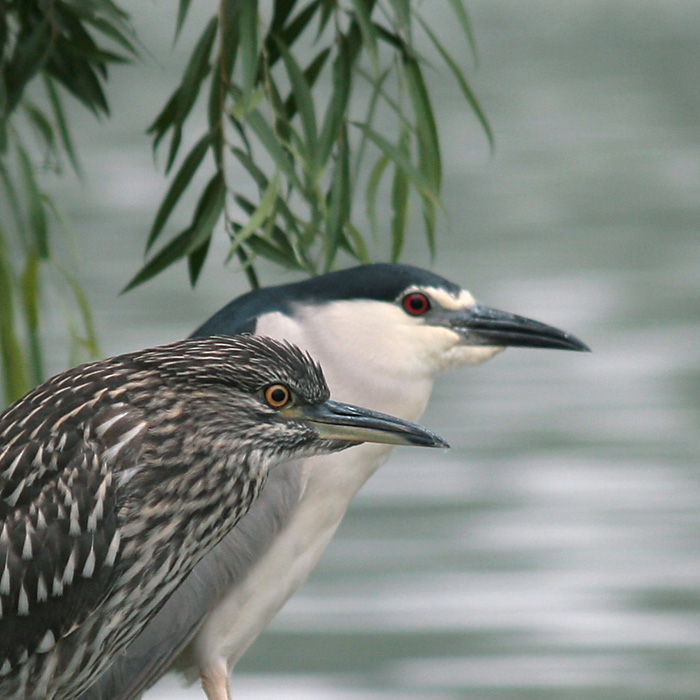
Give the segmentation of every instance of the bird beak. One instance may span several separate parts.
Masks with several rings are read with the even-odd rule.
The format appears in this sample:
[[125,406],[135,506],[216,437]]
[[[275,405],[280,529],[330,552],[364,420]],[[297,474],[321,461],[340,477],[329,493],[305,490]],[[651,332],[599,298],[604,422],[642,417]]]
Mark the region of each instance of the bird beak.
[[287,409],[283,409],[282,414],[290,418],[300,419],[312,425],[322,439],[339,440],[354,443],[370,442],[403,445],[431,447],[449,447],[448,443],[441,437],[418,425],[389,415],[352,405],[328,400],[324,404],[297,406]]
[[465,344],[470,345],[507,347],[512,346],[539,348],[547,348],[577,351],[590,351],[587,345],[571,334],[549,325],[525,317],[475,304],[469,308],[454,312],[450,312],[445,320],[446,325],[463,337]]

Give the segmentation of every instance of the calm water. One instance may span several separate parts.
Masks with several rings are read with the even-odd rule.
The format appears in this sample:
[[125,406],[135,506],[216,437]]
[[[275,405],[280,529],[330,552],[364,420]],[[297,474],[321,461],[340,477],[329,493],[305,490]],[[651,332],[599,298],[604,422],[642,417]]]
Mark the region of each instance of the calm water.
[[[524,2],[469,0],[480,49],[480,63],[472,79],[497,133],[497,152],[490,158],[476,123],[458,100],[453,85],[434,80],[445,144],[446,202],[451,221],[443,227],[436,270],[469,286],[484,303],[552,322],[580,335],[596,351],[591,356],[512,349],[483,367],[440,380],[424,423],[440,431],[454,446],[448,454],[401,452],[362,491],[316,572],[240,664],[235,684],[237,700],[279,698],[313,700],[526,700],[662,700],[700,697],[700,360],[700,5],[694,1]],[[165,185],[154,173],[143,127],[165,100],[175,74],[169,49],[172,25],[168,2],[134,3],[140,20],[152,25],[154,61],[118,74],[114,121],[101,131],[82,116],[85,168],[91,181],[81,190],[64,183],[64,206],[75,224],[87,287],[95,304],[105,355],[184,336],[245,285],[241,275],[213,261],[195,293],[186,289],[182,268],[127,296],[116,296],[138,264],[146,231]],[[202,698],[198,689],[180,690],[177,679],[166,678],[147,698]],[[427,265],[426,253],[416,244],[410,261]]]

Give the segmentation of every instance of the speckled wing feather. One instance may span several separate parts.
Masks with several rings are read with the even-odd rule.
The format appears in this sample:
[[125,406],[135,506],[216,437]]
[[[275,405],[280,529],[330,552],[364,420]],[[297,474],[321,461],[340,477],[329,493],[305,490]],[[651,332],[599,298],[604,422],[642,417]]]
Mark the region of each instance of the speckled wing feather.
[[267,549],[287,522],[301,494],[302,486],[298,461],[289,461],[273,469],[261,494],[244,518],[200,562],[143,631],[88,690],[80,696],[80,700],[135,700],[161,677],[201,627],[212,607],[231,587],[235,581],[243,579],[248,571]]
[[113,471],[115,457],[119,455],[121,468],[133,463],[138,450],[138,437],[145,424],[140,411],[110,399],[107,385],[101,394],[94,392],[94,378],[68,374],[37,389],[12,406],[0,419],[0,679],[38,655],[48,652],[61,639],[80,626],[110,590],[121,547],[117,517],[117,478]]

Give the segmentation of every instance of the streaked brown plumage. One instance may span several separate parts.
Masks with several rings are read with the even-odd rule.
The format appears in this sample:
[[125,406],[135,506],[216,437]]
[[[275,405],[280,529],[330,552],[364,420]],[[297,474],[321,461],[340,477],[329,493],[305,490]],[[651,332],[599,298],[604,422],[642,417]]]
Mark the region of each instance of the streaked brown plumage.
[[241,336],[189,340],[77,367],[53,378],[11,406],[0,419],[0,696],[5,700],[33,699],[64,700],[77,696],[146,624],[194,565],[243,515],[259,492],[271,464],[292,457],[342,449],[352,443],[320,438],[316,429],[303,419],[284,417],[264,399],[265,388],[278,382],[289,388],[299,406],[326,405],[329,393],[319,366],[294,346],[260,337]]

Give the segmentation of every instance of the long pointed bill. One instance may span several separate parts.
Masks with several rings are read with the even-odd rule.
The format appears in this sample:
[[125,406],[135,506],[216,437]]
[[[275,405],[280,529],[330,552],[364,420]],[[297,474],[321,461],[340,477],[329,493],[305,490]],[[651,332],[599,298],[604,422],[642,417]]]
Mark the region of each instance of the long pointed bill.
[[449,447],[448,443],[441,437],[418,425],[389,415],[352,405],[328,400],[322,404],[311,406],[297,406],[284,411],[287,416],[305,421],[313,426],[321,438],[358,443],[367,442],[430,447]]
[[547,348],[578,351],[591,351],[588,347],[576,337],[557,328],[531,319],[477,304],[470,308],[449,314],[445,324],[464,337],[466,345],[515,346],[538,348]]

